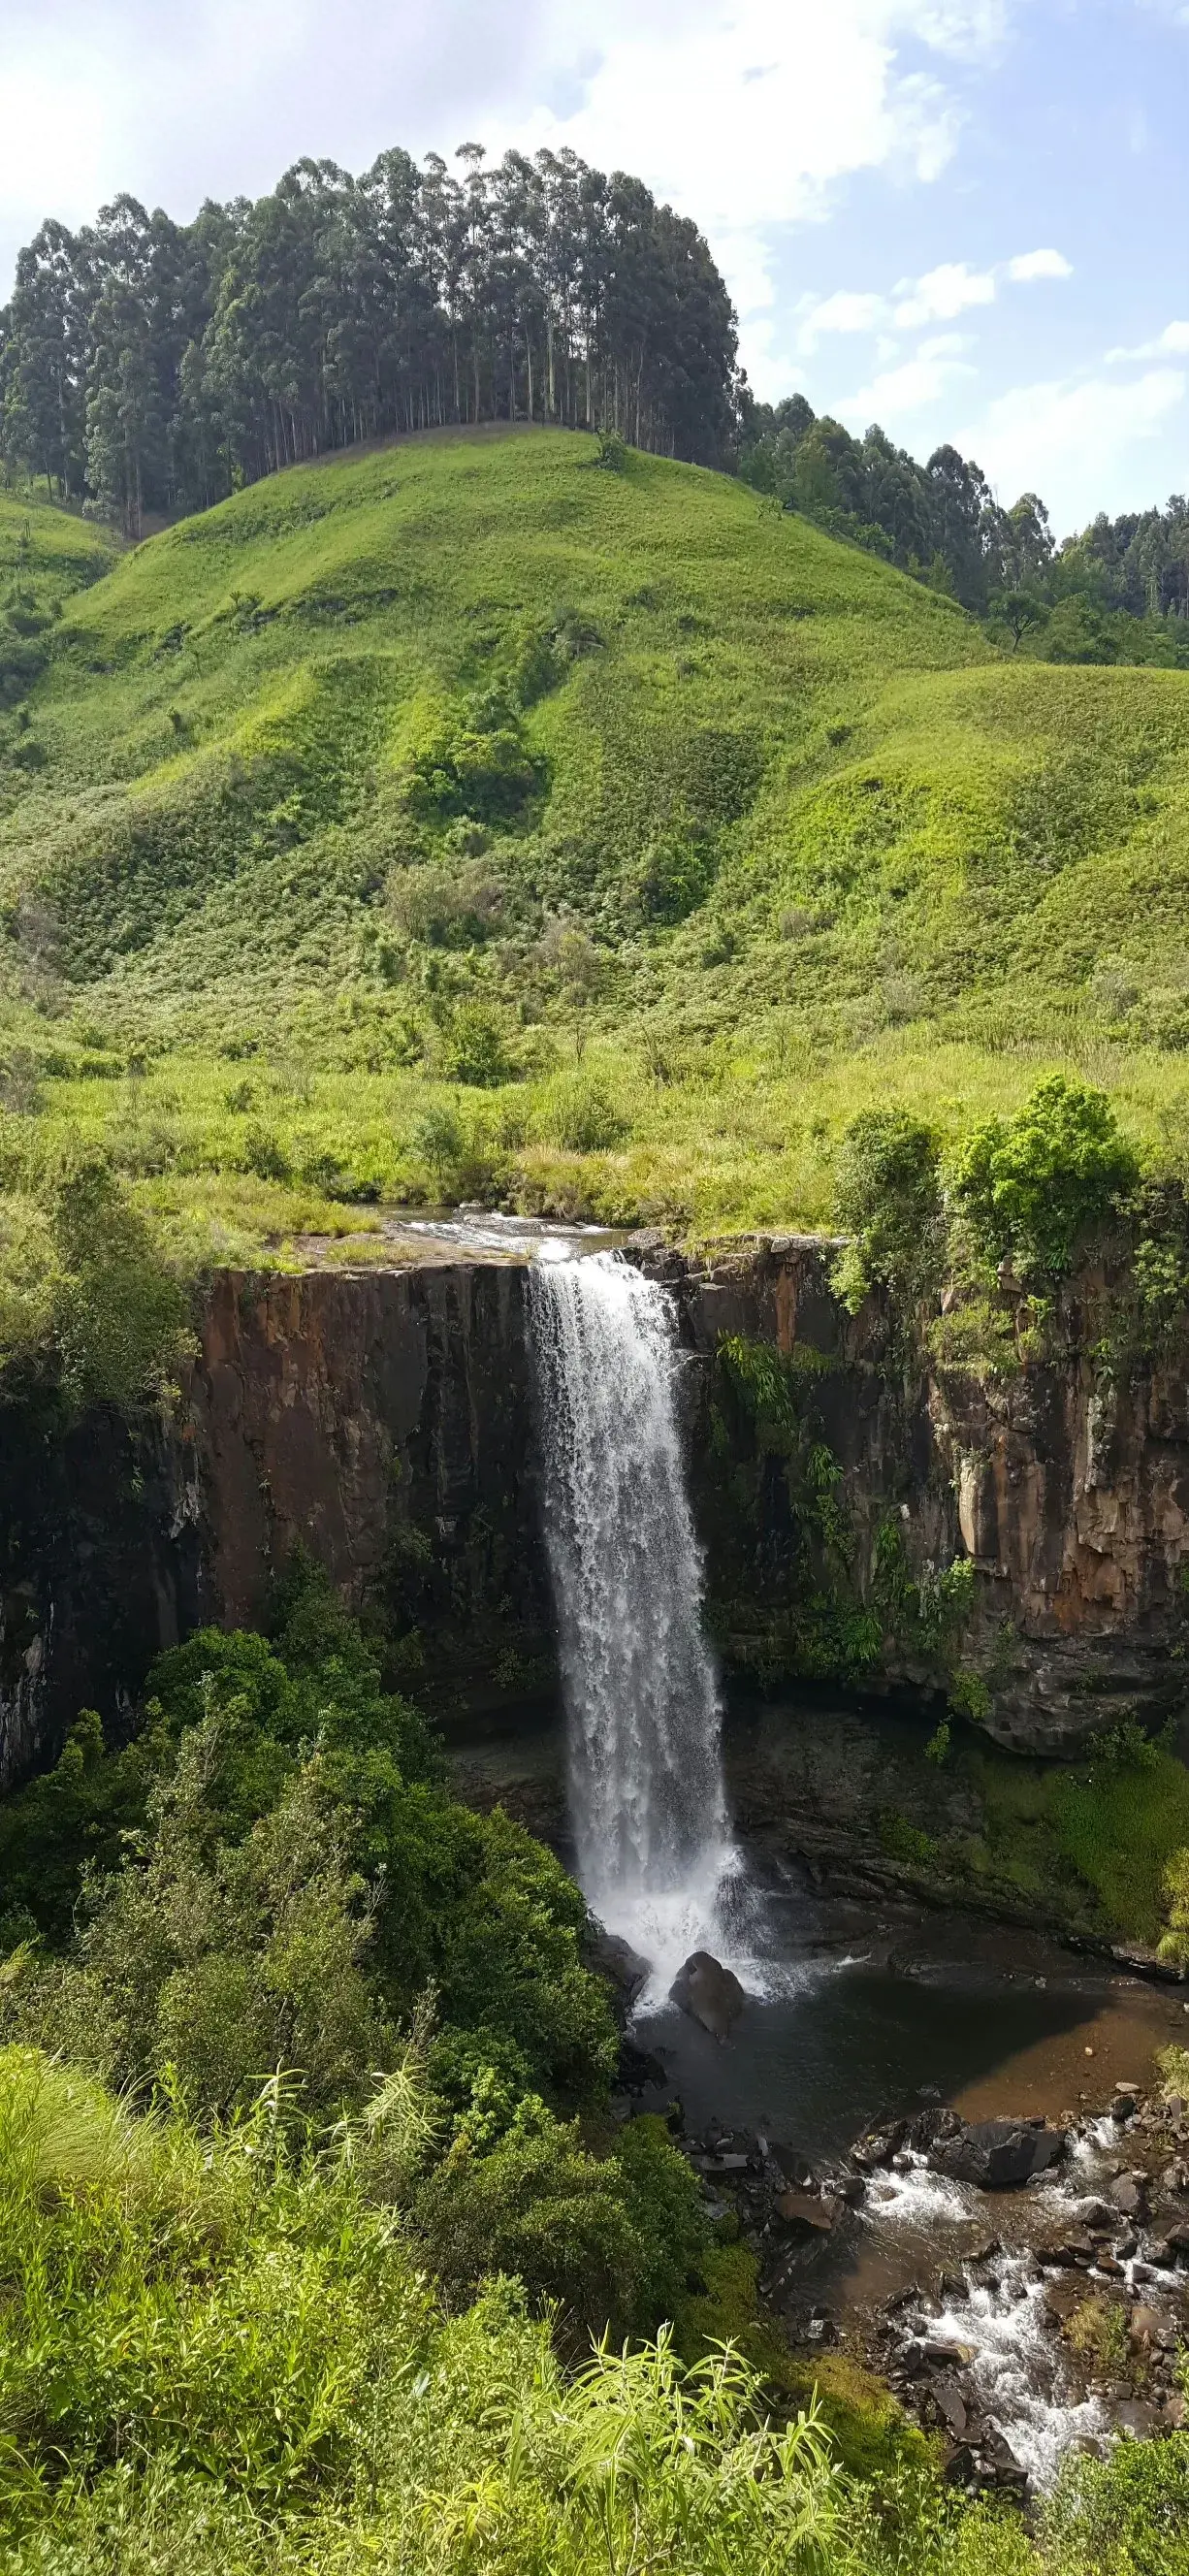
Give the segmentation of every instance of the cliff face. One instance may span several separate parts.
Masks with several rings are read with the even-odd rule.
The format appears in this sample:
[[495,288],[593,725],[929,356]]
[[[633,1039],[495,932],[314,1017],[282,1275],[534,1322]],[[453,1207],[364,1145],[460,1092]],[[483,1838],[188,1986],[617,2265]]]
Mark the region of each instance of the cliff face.
[[[691,1265],[644,1238],[632,1255],[670,1283],[681,1315],[695,1499],[706,1545],[710,1610],[725,1651],[764,1673],[839,1674],[866,1689],[944,1690],[960,1672],[970,1705],[1002,1743],[1057,1750],[1132,1711],[1150,1721],[1180,1698],[1189,1534],[1189,1349],[1108,1388],[1083,1356],[1030,1365],[996,1388],[905,1366],[877,1302],[850,1319],[828,1289],[828,1248],[813,1239],[773,1239]],[[463,1258],[380,1271],[219,1278],[203,1319],[201,1345],[174,1421],[127,1426],[103,1416],[63,1434],[33,1408],[7,1407],[0,1463],[0,1782],[51,1758],[81,1704],[119,1724],[155,1652],[198,1623],[258,1620],[274,1573],[298,1541],[321,1559],[354,1602],[378,1601],[395,1625],[418,1631],[432,1671],[522,1673],[551,1649],[552,1617],[542,1543],[522,1263]],[[942,1641],[896,1605],[958,1556],[974,1560],[973,1588],[957,1632]],[[780,1437],[738,1398],[743,1362],[758,1345],[790,1360],[791,1411]],[[722,1338],[741,1355],[732,1395]]]
[[[812,1239],[780,1239],[722,1257],[676,1283],[691,1340],[708,1356],[722,1333],[774,1343],[792,1361],[817,1352],[827,1366],[809,1374],[802,1408],[809,1436],[823,1439],[841,1467],[840,1497],[848,1510],[850,1560],[841,1589],[882,1612],[883,1637],[867,1686],[902,1682],[919,1689],[964,1674],[969,1705],[999,1741],[1023,1750],[1059,1751],[1128,1716],[1156,1722],[1184,1698],[1189,1675],[1189,1338],[1120,1379],[1103,1374],[1086,1353],[1086,1318],[1071,1304],[1061,1357],[1024,1362],[1015,1375],[985,1385],[972,1375],[934,1371],[898,1351],[891,1317],[874,1298],[852,1319],[830,1294],[828,1249]],[[761,1664],[795,1598],[790,1586],[813,1579],[813,1550],[797,1549],[795,1471],[771,1455],[760,1464],[760,1507],[746,1536],[752,1571],[746,1599],[760,1632],[735,1642]],[[888,1611],[889,1531],[906,1574],[926,1579],[964,1557],[974,1566],[968,1611],[943,1646],[922,1656],[922,1637]],[[721,1444],[704,1418],[694,1452],[705,1520],[721,1534],[708,1562],[711,1592],[720,1584],[747,1436]],[[731,1637],[730,1598],[719,1617]]]

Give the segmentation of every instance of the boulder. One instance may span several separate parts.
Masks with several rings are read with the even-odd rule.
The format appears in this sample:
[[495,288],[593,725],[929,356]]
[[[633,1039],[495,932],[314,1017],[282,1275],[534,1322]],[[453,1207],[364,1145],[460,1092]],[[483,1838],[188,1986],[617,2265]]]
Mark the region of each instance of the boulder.
[[1127,2399],[1117,2407],[1115,2419],[1120,2432],[1134,2440],[1149,2440],[1157,2427],[1158,2418],[1155,2406],[1145,2400]]
[[1072,2229],[1038,2243],[1035,2250],[1041,2265],[1067,2268],[1088,2267],[1095,2262],[1097,2249],[1091,2236],[1087,2232]]
[[647,1983],[651,1972],[649,1963],[622,1937],[611,1932],[596,1918],[591,1917],[582,1945],[583,1961],[593,1972],[602,1976],[612,1987],[617,2012],[624,2020]]
[[1128,2217],[1142,2216],[1145,2207],[1146,2197],[1143,2178],[1132,2174],[1124,2174],[1115,2178],[1109,2187],[1109,2197],[1116,2210]]
[[684,1963],[670,1989],[670,1999],[721,2042],[726,2041],[746,2002],[744,1990],[736,1976],[706,1951],[695,1951]]
[[960,2387],[953,2377],[939,2374],[930,2381],[930,2390],[951,2439],[959,2441],[966,2435],[968,2423],[968,2410]]
[[1064,2131],[1020,2120],[997,2119],[961,2126],[956,2134],[939,2138],[928,2152],[929,2168],[948,2177],[988,2188],[1015,2189],[1049,2168],[1065,2151]]
[[834,2227],[843,2204],[836,2198],[825,2199],[808,2193],[790,2191],[779,2193],[775,2202],[776,2213],[786,2225],[800,2227],[819,2233],[830,2232]]
[[889,2164],[903,2143],[906,2132],[906,2123],[902,2120],[894,2120],[864,2133],[852,2150],[852,2160],[863,2171],[871,2170],[880,2165]]
[[1137,2303],[1131,2310],[1129,2320],[1129,2339],[1137,2350],[1151,2352],[1153,2348],[1173,2350],[1178,2342],[1177,2327],[1172,2317],[1146,2304]]

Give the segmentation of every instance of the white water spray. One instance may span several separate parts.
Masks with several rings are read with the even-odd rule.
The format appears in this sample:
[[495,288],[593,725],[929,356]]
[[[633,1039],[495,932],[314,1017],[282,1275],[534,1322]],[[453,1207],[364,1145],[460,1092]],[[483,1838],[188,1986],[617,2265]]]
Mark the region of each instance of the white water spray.
[[715,1673],[701,1630],[702,1566],[685,1487],[675,1396],[678,1359],[671,1302],[664,1290],[616,1255],[537,1262],[530,1275],[530,1318],[539,1389],[545,1474],[546,1540],[558,1612],[569,1751],[570,1792],[581,1884],[601,1919],[639,1945],[665,1983],[691,1948],[714,1941],[718,1890],[730,1865],[720,1747],[720,1711]]

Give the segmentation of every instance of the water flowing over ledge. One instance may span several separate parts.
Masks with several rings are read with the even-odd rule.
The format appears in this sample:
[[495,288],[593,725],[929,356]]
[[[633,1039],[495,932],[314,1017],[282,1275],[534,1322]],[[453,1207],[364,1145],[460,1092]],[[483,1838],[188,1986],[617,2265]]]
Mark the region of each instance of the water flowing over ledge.
[[720,1748],[720,1708],[716,1674],[701,1628],[702,1565],[687,1496],[676,1400],[679,1359],[672,1306],[665,1289],[613,1253],[537,1261],[529,1278],[529,1319],[541,1421],[548,1555],[558,1612],[573,1825],[582,1887],[601,1918],[640,1948],[666,1983],[691,1948],[714,1937],[720,1885],[731,1866]]

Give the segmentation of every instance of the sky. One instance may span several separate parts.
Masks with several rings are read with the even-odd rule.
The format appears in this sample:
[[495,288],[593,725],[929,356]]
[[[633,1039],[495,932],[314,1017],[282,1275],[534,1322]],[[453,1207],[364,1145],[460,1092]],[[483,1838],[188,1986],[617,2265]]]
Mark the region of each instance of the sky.
[[771,401],[797,389],[860,433],[872,419],[921,457],[946,438],[977,460],[1006,504],[1027,488],[1041,492],[1058,533],[1189,488],[1189,241],[1183,215],[1189,131],[1189,0],[432,0],[66,0],[0,0],[0,299],[7,293],[17,249],[47,214],[78,224],[120,188],[187,220],[205,197],[261,193],[300,155],[326,156],[358,171],[394,142],[414,151],[571,145],[597,167],[631,169],[705,231],[739,309],[741,358],[756,394]]

